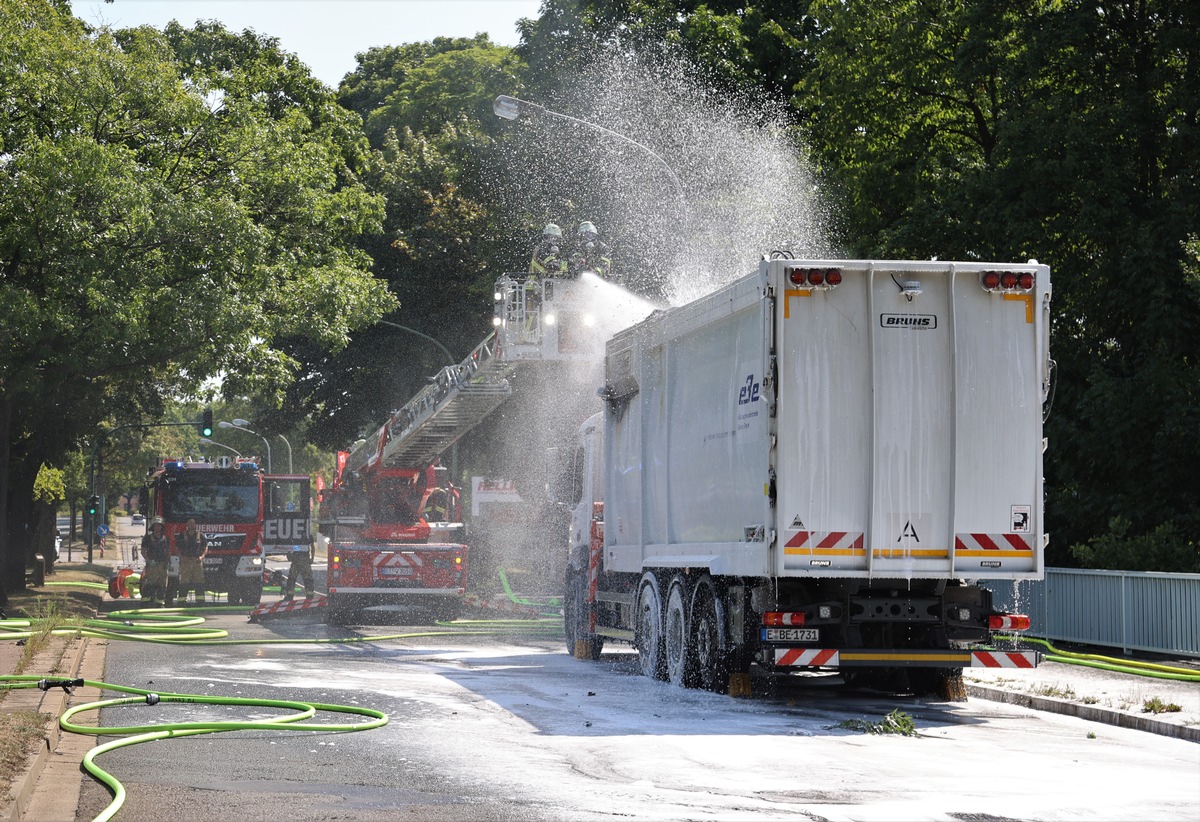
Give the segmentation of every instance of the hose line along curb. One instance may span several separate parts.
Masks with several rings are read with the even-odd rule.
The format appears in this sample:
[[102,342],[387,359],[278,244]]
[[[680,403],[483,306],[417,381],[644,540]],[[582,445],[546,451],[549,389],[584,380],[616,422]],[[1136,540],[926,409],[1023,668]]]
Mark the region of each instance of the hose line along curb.
[[[58,720],[63,730],[78,734],[107,735],[135,734],[93,747],[84,757],[83,768],[112,792],[114,800],[94,819],[98,822],[111,820],[125,802],[126,792],[119,780],[95,763],[96,757],[113,750],[159,739],[241,730],[306,731],[328,733],[358,732],[381,727],[390,721],[385,713],[369,708],[328,703],[173,693],[162,693],[99,681],[18,675],[0,677],[0,689],[39,688],[43,690],[62,687],[66,690],[84,686],[136,695],[86,703],[67,709]],[[71,721],[78,713],[122,706],[155,706],[174,703],[220,705],[289,710],[293,713],[272,718],[230,721],[197,721],[116,726],[79,725]],[[347,714],[365,717],[366,721],[353,723],[310,722],[319,712]]]

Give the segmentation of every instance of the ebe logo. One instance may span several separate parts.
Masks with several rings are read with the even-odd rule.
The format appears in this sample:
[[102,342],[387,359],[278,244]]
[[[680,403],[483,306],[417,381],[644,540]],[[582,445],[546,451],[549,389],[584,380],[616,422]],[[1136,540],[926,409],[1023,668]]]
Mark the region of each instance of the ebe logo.
[[921,330],[937,329],[937,319],[935,315],[897,314],[881,314],[881,324],[882,328]]
[[760,384],[754,381],[754,375],[752,374],[746,377],[745,383],[740,389],[738,403],[740,405],[746,405],[758,401],[760,394]]

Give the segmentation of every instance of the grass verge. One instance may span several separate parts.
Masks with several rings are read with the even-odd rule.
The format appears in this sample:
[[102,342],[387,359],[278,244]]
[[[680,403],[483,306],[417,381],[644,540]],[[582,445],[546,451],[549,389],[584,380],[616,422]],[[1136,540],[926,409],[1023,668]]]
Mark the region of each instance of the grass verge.
[[[104,600],[104,591],[98,588],[56,584],[10,592],[3,612],[7,618],[32,620],[31,635],[18,650],[0,656],[7,670],[0,670],[2,675],[23,674],[39,651],[49,647],[55,639],[52,632],[56,629],[81,624],[82,620],[95,617]],[[55,718],[29,710],[6,711],[2,703],[9,691],[0,688],[0,792],[7,796],[13,781],[21,772],[43,738],[45,723]],[[54,573],[46,576],[47,583],[69,583],[106,584],[110,570],[105,566],[82,563],[57,563]],[[35,671],[34,675],[56,671]]]

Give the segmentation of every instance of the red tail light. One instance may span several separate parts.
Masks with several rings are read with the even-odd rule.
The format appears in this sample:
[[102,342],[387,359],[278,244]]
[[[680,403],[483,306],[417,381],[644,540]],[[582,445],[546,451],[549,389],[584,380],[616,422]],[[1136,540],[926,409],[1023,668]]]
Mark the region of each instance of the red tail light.
[[1036,281],[1033,273],[1029,272],[1001,271],[985,271],[980,273],[980,284],[986,291],[995,291],[1000,289],[1014,291],[1030,291],[1034,286]]
[[1025,615],[993,614],[988,617],[988,626],[989,630],[1024,631],[1030,629],[1030,618]]
[[801,626],[805,624],[805,616],[803,612],[765,612],[763,616],[763,621],[764,625],[769,627],[792,626]]
[[789,281],[794,285],[808,288],[827,287],[834,287],[840,284],[844,278],[840,269],[817,269],[791,268],[788,273]]

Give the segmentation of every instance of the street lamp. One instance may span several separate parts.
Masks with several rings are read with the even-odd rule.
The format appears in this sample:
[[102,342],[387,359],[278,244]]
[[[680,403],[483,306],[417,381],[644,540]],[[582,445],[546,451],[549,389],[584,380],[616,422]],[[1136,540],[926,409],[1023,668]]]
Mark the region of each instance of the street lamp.
[[278,437],[283,440],[288,449],[288,470],[289,474],[293,474],[292,448],[289,442],[285,436],[281,434],[277,434]]
[[[413,334],[426,340],[437,346],[445,356],[449,365],[453,367],[457,362],[451,353],[442,343],[430,336],[414,329],[400,324],[380,319],[378,323]],[[450,474],[452,481],[457,479],[457,442],[451,445],[450,466]]]
[[682,220],[682,233],[686,238],[688,223],[688,214],[685,195],[681,184],[676,174],[662,157],[648,147],[606,127],[548,109],[540,105],[506,95],[498,95],[493,102],[493,111],[499,117],[510,120],[516,120],[522,115],[544,115],[566,120],[596,130],[640,149],[652,157],[662,168],[675,186]]
[[457,361],[446,347],[440,342],[432,337],[414,329],[400,324],[380,319],[378,323],[405,331],[420,337],[434,344],[445,354],[448,364],[452,366],[457,364]]
[[227,445],[215,441],[210,438],[205,437],[200,439],[200,442],[204,444],[216,446],[232,452],[238,457],[242,457],[241,453],[235,449]]
[[266,449],[267,463],[267,472],[272,474],[272,467],[271,452],[269,442],[267,438],[248,428],[249,421],[239,418],[235,418],[232,423],[225,421],[219,421],[218,426],[222,428],[230,428],[243,431],[259,437],[264,443]]

